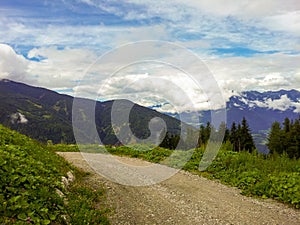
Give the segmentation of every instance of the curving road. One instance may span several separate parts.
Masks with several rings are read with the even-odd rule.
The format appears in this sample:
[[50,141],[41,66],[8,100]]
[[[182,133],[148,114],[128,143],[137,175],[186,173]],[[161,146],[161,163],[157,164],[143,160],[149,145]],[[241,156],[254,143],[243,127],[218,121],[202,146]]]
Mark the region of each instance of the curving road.
[[[130,186],[118,184],[132,182],[137,179],[138,182],[132,185],[141,185],[143,180],[156,179],[172,174],[176,170],[169,168],[154,164],[137,159],[115,156],[111,157],[107,155],[100,154],[84,153],[84,158],[81,153],[71,152],[64,152],[59,154],[79,168],[92,173],[88,181],[92,187],[96,188],[105,185],[107,192],[107,201],[108,207],[113,208],[114,213],[112,213],[110,218],[112,224],[182,224],[186,225],[195,224],[289,224],[300,224],[300,210],[296,210],[285,205],[271,200],[264,200],[246,197],[241,195],[237,189],[223,185],[216,181],[212,181],[205,178],[182,171],[180,171],[170,178],[159,183],[153,184],[149,186]],[[152,168],[150,173],[148,169],[142,170],[147,172],[140,173],[140,168]],[[100,170],[103,175],[99,175]],[[113,177],[115,182],[111,181]],[[89,166],[92,165],[93,169]]]

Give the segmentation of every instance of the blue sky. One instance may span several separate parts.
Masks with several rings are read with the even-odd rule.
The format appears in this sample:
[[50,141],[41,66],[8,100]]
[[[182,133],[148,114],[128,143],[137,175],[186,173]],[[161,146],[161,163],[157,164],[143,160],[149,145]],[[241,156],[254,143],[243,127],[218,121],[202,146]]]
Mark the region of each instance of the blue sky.
[[[125,96],[136,101],[140,101],[133,95],[142,90],[144,75],[156,77],[162,77],[174,81],[174,87],[185,83],[191,99],[201,93],[187,76],[183,82],[181,73],[165,68],[157,70],[145,65],[118,72],[119,79],[115,79],[111,74],[98,74],[98,80],[83,85],[78,88],[78,81],[82,81],[87,72],[97,74],[97,66],[89,70],[95,61],[105,53],[126,44],[147,40],[166,41],[183,47],[195,54],[203,61],[213,75],[223,93],[225,99],[234,91],[255,90],[262,91],[284,89],[300,89],[300,4],[295,0],[286,0],[284,6],[280,0],[253,1],[191,0],[142,1],[134,0],[119,1],[111,0],[26,0],[5,0],[0,2],[0,78],[6,78],[41,86],[68,93],[75,93],[78,89],[87,91],[87,95],[99,95],[99,88],[95,83],[108,88],[101,90],[101,99],[107,99]],[[149,106],[166,102],[163,97],[154,96],[150,98],[144,98],[143,104]],[[177,54],[166,56],[161,51],[162,56],[174,60],[186,60]],[[206,107],[207,99],[201,97],[196,105],[200,108]],[[136,89],[132,87],[124,89],[124,85],[129,85],[134,80]],[[145,97],[152,94],[144,90]],[[179,101],[173,98],[174,104]],[[140,78],[132,78],[141,74]],[[156,86],[161,84],[153,82]],[[185,105],[182,109],[189,108]],[[92,94],[90,90],[96,90]],[[106,82],[111,85],[105,86]]]

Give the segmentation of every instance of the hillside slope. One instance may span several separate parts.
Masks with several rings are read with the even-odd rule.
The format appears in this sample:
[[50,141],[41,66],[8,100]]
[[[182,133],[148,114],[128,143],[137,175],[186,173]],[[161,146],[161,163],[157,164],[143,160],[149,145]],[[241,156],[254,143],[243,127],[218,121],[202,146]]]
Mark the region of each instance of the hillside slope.
[[[0,125],[0,220],[0,224],[64,224],[68,221],[74,224],[82,224],[83,221],[87,221],[93,224],[108,224],[108,221],[103,212],[95,208],[96,204],[98,208],[100,198],[103,194],[101,188],[96,192],[85,186],[81,178],[83,174],[69,164],[55,153],[39,143],[27,137]],[[76,174],[76,181],[67,188],[62,185],[62,177],[71,171]],[[64,193],[65,200],[57,193],[57,189]]]
[[[44,88],[34,87],[24,84],[8,80],[0,80],[0,103],[1,107],[0,116],[0,123],[10,128],[18,131],[40,141],[45,142],[51,139],[53,143],[75,143],[72,124],[72,109],[74,97],[60,94]],[[77,99],[82,107],[77,109],[77,114],[81,116],[78,120],[86,120],[85,115],[88,115],[90,109],[84,107],[95,104],[95,119],[96,127],[102,143],[107,144],[117,144],[118,140],[112,127],[111,118],[111,112],[114,101],[101,102],[97,102],[87,99]],[[166,122],[168,131],[173,134],[180,132],[180,121],[176,119],[153,110],[135,104],[130,112],[130,116],[129,125],[135,135],[140,138],[147,138],[150,133],[148,126],[149,121],[155,117],[160,117]],[[129,107],[132,103],[126,100],[120,100],[125,106]],[[88,141],[90,140],[89,134],[83,134],[85,139]],[[87,126],[91,125],[87,122]]]

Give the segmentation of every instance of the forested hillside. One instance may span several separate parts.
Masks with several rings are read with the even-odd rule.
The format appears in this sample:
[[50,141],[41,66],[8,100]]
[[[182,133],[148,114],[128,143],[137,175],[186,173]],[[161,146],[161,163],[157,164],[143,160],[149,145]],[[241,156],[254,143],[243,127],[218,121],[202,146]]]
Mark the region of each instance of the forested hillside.
[[[64,95],[42,88],[30,86],[25,84],[7,80],[0,80],[0,103],[1,107],[0,116],[0,123],[10,128],[18,131],[35,139],[45,143],[50,140],[54,143],[75,143],[72,124],[73,102],[74,98],[72,96]],[[95,111],[95,119],[96,127],[102,143],[107,144],[118,144],[119,140],[116,136],[112,127],[111,116],[111,112],[114,101],[100,102],[81,98],[77,100],[79,107],[74,110],[77,116],[76,119],[84,121],[89,126],[93,118],[85,118],[93,109],[88,107],[93,106]],[[140,138],[144,138],[149,136],[150,132],[148,128],[148,124],[153,117],[161,117],[166,123],[168,132],[172,134],[176,134],[180,133],[180,121],[176,119],[145,107],[134,104],[130,113],[129,121],[125,121],[130,127],[135,135]],[[84,139],[88,142],[94,143],[95,140],[87,134],[82,133]],[[120,100],[125,108],[129,107],[133,104],[126,100]]]

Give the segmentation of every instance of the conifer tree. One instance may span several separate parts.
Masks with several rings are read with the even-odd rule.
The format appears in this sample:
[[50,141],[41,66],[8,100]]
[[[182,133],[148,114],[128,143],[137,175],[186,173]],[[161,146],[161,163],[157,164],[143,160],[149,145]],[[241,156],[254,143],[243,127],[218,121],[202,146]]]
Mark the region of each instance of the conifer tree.
[[291,120],[287,118],[286,117],[283,123],[283,127],[282,129],[279,122],[275,122],[273,123],[268,137],[268,141],[267,145],[269,149],[271,154],[276,153],[281,154],[285,152],[291,158],[300,158],[300,118],[295,120],[294,122]]
[[232,124],[229,136],[229,139],[233,146],[233,151],[240,151],[245,150],[251,152],[255,149],[254,141],[253,140],[249,126],[245,118],[243,118],[242,123],[243,124],[238,123],[237,127],[235,122],[232,123]]
[[242,145],[241,141],[242,137],[241,136],[242,132],[241,134],[241,127],[240,123],[238,123],[237,130],[237,136],[236,134],[237,138],[236,143],[237,147],[237,151],[239,152],[242,150],[242,146],[241,143]]
[[254,142],[251,133],[251,131],[247,122],[244,116],[243,118],[241,128],[241,144],[242,150],[246,150],[247,151],[252,152],[255,148]]
[[237,140],[238,136],[237,135],[237,129],[235,121],[234,123],[233,121],[230,132],[230,137],[229,139],[233,146],[233,151],[238,151]]
[[284,150],[283,146],[282,137],[282,132],[281,127],[279,122],[274,122],[272,125],[268,138],[268,140],[267,147],[268,147],[271,154],[276,152],[280,154],[282,154]]
[[221,122],[221,123],[218,130],[218,135],[224,135],[223,139],[223,143],[225,143],[229,138],[229,133],[230,133],[226,126],[226,123],[225,122]]
[[290,120],[287,118],[286,117],[283,123],[284,127],[283,128],[284,132],[287,133],[290,131]]

